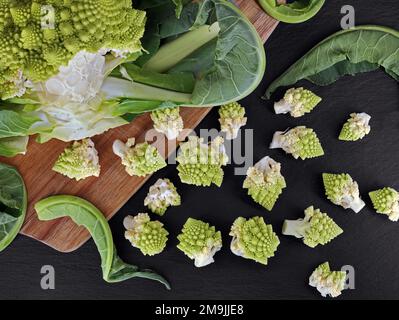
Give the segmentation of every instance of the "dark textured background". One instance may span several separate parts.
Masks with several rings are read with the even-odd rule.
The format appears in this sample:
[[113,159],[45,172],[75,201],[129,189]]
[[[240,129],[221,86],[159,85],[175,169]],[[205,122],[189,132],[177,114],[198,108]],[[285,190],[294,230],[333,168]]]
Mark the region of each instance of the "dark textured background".
[[[356,272],[356,289],[344,292],[341,299],[377,298],[399,298],[399,223],[392,223],[386,217],[374,213],[367,195],[368,191],[388,185],[399,190],[399,108],[399,85],[381,71],[343,79],[330,87],[318,88],[305,84],[324,98],[322,104],[311,114],[296,120],[287,116],[273,115],[271,102],[264,102],[260,98],[269,83],[319,41],[339,29],[341,5],[350,4],[356,8],[356,24],[381,24],[399,29],[399,4],[397,0],[378,1],[372,0],[345,1],[329,0],[318,16],[311,21],[298,25],[281,24],[266,45],[268,68],[263,82],[256,92],[242,102],[246,106],[249,120],[247,127],[255,129],[254,152],[255,161],[268,154],[281,162],[288,186],[272,213],[267,213],[249,199],[241,187],[244,178],[233,174],[234,166],[228,166],[222,188],[196,188],[180,184],[174,166],[169,166],[154,176],[110,222],[119,254],[126,261],[155,269],[167,277],[173,286],[172,291],[167,291],[159,284],[137,278],[120,284],[107,284],[101,279],[100,259],[92,240],[75,253],[61,254],[33,240],[21,236],[4,252],[0,254],[0,299],[23,298],[56,299],[66,298],[87,299],[221,299],[319,299],[317,291],[307,285],[307,280],[314,267],[328,259],[335,269],[343,265],[354,265]],[[344,230],[344,234],[327,246],[310,249],[294,238],[282,236],[277,254],[266,267],[235,256],[229,250],[229,227],[237,216],[263,215],[279,234],[284,218],[299,218],[305,208],[311,203],[329,213]],[[170,177],[175,183],[183,198],[182,206],[169,210],[162,220],[171,234],[167,249],[163,254],[153,257],[144,257],[124,239],[122,223],[124,216],[144,211],[143,201],[149,186],[161,177]],[[188,217],[202,218],[217,226],[223,233],[224,247],[216,256],[216,263],[198,270],[176,247],[176,236]],[[268,146],[274,131],[301,124],[314,127],[326,150],[326,157],[303,162],[294,160],[280,151],[269,151]],[[358,182],[367,207],[359,214],[344,210],[328,202],[323,194],[321,172],[349,172]],[[359,143],[344,143],[337,140],[340,127],[350,113],[363,111],[372,115],[372,133]],[[43,292],[40,287],[40,267],[45,264],[54,265],[56,272],[56,290]],[[216,109],[201,123],[200,128],[218,127],[217,114]],[[110,194],[97,196],[113,196],[110,189]]]

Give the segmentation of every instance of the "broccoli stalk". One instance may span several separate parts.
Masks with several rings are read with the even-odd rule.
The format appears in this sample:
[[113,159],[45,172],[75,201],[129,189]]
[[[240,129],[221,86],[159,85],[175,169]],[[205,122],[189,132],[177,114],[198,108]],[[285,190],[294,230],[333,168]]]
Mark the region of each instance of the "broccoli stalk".
[[296,220],[285,220],[282,232],[285,235],[293,236],[302,239],[305,244],[310,247],[313,248],[320,244],[321,245],[327,244],[339,235],[343,233],[343,231],[327,214],[323,213],[318,209],[316,209],[312,206],[305,210],[305,218]]

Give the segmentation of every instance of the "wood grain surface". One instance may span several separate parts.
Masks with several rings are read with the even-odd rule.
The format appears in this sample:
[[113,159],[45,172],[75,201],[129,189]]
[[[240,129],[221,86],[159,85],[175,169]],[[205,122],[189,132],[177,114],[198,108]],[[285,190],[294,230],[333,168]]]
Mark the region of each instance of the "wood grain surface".
[[[112,153],[112,145],[115,139],[125,140],[133,136],[139,141],[143,141],[147,133],[152,127],[152,122],[149,115],[142,115],[134,120],[131,124],[112,130],[103,135],[92,138],[100,155],[101,173],[100,178],[90,178],[80,182],[70,180],[52,171],[52,167],[57,158],[67,145],[59,141],[51,141],[45,144],[38,144],[31,139],[27,154],[10,159],[0,158],[0,161],[16,166],[24,177],[27,186],[29,197],[29,206],[26,220],[20,233],[38,240],[62,252],[70,252],[76,250],[90,238],[89,234],[84,228],[79,227],[68,218],[60,219],[48,222],[40,222],[33,207],[36,202],[51,195],[64,194],[76,195],[84,198],[91,202],[101,210],[108,219],[114,216],[118,211],[150,177],[141,178],[127,176],[119,159]],[[237,4],[253,23],[264,41],[266,41],[277,26],[278,22],[266,15],[254,0],[236,0]],[[193,129],[197,126],[210,110],[209,108],[182,108],[182,115],[186,128]],[[166,147],[164,140],[158,137],[154,143],[166,157],[176,150],[176,143],[172,142]],[[187,129],[179,138],[181,142],[189,132]]]

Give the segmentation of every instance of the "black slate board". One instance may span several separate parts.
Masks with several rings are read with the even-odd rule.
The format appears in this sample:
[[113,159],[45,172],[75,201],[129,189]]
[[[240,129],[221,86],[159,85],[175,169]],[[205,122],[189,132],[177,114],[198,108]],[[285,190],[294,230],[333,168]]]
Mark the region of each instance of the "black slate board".
[[[241,188],[243,177],[234,176],[234,166],[228,166],[222,188],[195,188],[180,184],[174,166],[170,166],[154,176],[134,197],[110,223],[120,256],[127,261],[153,268],[167,277],[173,286],[172,291],[167,291],[158,284],[139,279],[111,285],[104,283],[101,277],[99,256],[92,240],[75,253],[61,254],[28,238],[20,237],[4,252],[0,254],[0,299],[21,298],[60,299],[65,298],[90,299],[319,299],[318,293],[307,285],[307,277],[318,264],[327,260],[336,268],[345,265],[353,265],[356,271],[356,289],[344,292],[340,299],[396,299],[399,295],[399,225],[373,212],[366,192],[386,185],[399,189],[399,92],[397,83],[380,71],[341,80],[332,86],[321,88],[302,83],[324,97],[324,101],[312,114],[300,119],[273,115],[271,102],[265,102],[260,99],[268,84],[316,43],[340,28],[340,7],[349,4],[356,8],[356,24],[380,24],[399,29],[399,4],[397,0],[375,1],[371,0],[345,1],[329,1],[315,19],[299,25],[280,24],[267,44],[268,68],[264,81],[255,93],[242,102],[248,109],[248,128],[254,129],[254,158],[259,159],[267,154],[281,162],[289,186],[271,214],[252,203]],[[329,245],[315,249],[310,249],[294,238],[280,236],[281,244],[276,256],[267,267],[236,257],[230,253],[228,232],[231,224],[237,216],[263,215],[279,234],[284,219],[300,217],[304,208],[312,203],[328,212],[346,232]],[[162,219],[171,235],[167,250],[161,255],[154,257],[143,257],[124,240],[122,222],[126,214],[135,214],[144,210],[142,203],[149,186],[162,177],[172,178],[183,198],[183,205],[168,212]],[[197,269],[176,247],[176,236],[189,216],[207,220],[223,231],[225,247],[216,257],[216,263],[207,268]],[[311,126],[316,130],[325,148],[326,157],[303,162],[294,160],[279,151],[268,151],[268,145],[274,131],[301,124]],[[321,172],[349,172],[358,182],[367,206],[360,214],[345,211],[327,201],[323,194]],[[360,143],[344,143],[337,140],[340,127],[350,112],[363,111],[372,115],[372,133]],[[44,291],[40,288],[40,268],[45,264],[54,266],[56,274],[56,290]],[[218,127],[217,114],[215,109],[198,128]]]

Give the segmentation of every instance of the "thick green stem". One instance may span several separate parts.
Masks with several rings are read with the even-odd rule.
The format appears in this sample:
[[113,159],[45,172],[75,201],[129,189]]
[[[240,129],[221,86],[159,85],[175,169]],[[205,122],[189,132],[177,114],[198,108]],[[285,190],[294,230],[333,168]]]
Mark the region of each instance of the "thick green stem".
[[107,99],[118,98],[127,98],[144,100],[159,101],[170,101],[178,103],[190,103],[192,98],[191,94],[186,94],[154,87],[134,82],[127,80],[120,79],[112,77],[108,77],[104,82],[102,88],[102,92],[107,95]]
[[214,39],[219,35],[220,29],[219,23],[216,22],[211,25],[204,25],[179,37],[175,40],[168,43],[161,47],[158,51],[144,66],[145,69],[161,73],[168,71],[176,65],[182,60],[190,55],[198,49]]

